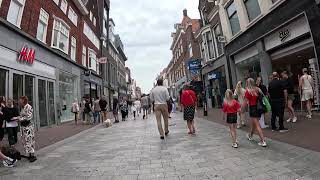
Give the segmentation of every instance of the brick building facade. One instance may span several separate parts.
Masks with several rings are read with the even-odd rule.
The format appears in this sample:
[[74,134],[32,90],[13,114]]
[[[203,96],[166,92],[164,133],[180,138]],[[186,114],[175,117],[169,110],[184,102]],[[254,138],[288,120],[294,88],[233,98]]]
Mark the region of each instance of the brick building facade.
[[[18,100],[19,96],[25,95],[29,97],[30,103],[34,108],[34,122],[37,128],[72,120],[74,115],[70,111],[70,107],[75,98],[79,100],[84,96],[94,98],[101,95],[102,84],[101,69],[102,69],[97,60],[101,57],[101,43],[102,23],[100,11],[98,9],[100,1],[96,0],[87,1],[83,0],[2,0],[0,3],[0,51],[3,56],[0,59],[0,95]],[[34,61],[28,61],[33,56],[27,56],[34,52]],[[104,1],[106,4],[110,1]]]
[[199,20],[197,19],[192,19],[188,16],[186,8],[183,12],[183,19],[180,23],[175,24],[175,32],[171,34],[173,39],[170,49],[172,52],[172,59],[166,68],[167,70],[165,74],[168,79],[168,87],[170,92],[173,97],[177,97],[178,92],[180,91],[184,83],[192,80],[192,76],[188,68],[188,62],[192,60],[196,60],[200,58],[199,46],[194,35],[198,31],[200,27]]

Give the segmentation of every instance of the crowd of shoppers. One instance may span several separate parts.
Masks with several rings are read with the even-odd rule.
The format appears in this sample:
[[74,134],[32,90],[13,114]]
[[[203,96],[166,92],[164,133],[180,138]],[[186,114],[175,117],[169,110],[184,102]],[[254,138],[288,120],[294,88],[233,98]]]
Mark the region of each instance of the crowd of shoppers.
[[[237,149],[238,143],[236,136],[236,132],[235,127],[240,128],[246,124],[245,115],[248,107],[248,110],[250,119],[248,122],[250,125],[250,133],[246,135],[249,141],[253,140],[253,133],[256,131],[260,138],[260,142],[258,144],[264,147],[267,146],[262,129],[269,127],[265,121],[265,113],[269,112],[267,107],[269,104],[271,111],[271,130],[283,133],[289,131],[284,125],[284,114],[286,109],[288,110],[289,116],[288,122],[296,123],[298,119],[294,110],[293,103],[296,98],[294,94],[294,82],[289,72],[287,71],[280,72],[282,73],[273,72],[269,79],[268,87],[263,84],[261,77],[257,77],[256,80],[249,78],[246,81],[246,86],[244,89],[242,81],[238,82],[234,91],[228,89],[225,93],[225,97],[223,105],[224,118],[230,126],[230,130],[232,138],[232,146]],[[312,76],[308,74],[308,69],[304,68],[302,71],[303,75],[299,78],[299,93],[301,100],[301,105],[305,104],[307,111],[306,117],[310,119],[312,118],[312,114],[311,109],[314,96],[314,85]]]
[[[33,121],[33,110],[31,106],[28,102],[28,98],[25,96],[19,97],[19,102],[15,102],[11,99],[7,99],[4,97],[0,97],[0,145],[2,145],[2,141],[4,137],[4,130],[6,130],[8,139],[9,148],[13,151],[17,151],[15,147],[19,140],[18,135],[18,129],[20,125],[21,136],[20,140],[23,145],[24,149],[25,155],[21,156],[27,158],[31,163],[37,160],[35,153],[35,131]],[[17,160],[11,157],[0,152],[0,159],[3,160],[3,165],[7,167],[12,167],[16,164]],[[19,113],[19,108],[21,109]]]

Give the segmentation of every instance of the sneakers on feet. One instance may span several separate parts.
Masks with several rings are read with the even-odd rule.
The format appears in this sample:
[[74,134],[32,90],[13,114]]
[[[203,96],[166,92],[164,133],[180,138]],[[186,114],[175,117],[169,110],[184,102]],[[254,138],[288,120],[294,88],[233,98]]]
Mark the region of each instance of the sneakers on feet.
[[161,136],[160,139],[164,140],[164,136]]
[[263,142],[259,142],[258,145],[263,147],[267,147],[267,145],[265,141],[261,141]]
[[249,141],[253,141],[252,135],[251,137],[248,133],[246,136]]
[[233,143],[232,146],[234,148],[238,148],[238,144],[237,143]]
[[290,122],[294,119],[290,118],[286,121],[289,122]]
[[294,117],[292,120],[293,123],[296,123],[297,121],[297,117]]
[[242,126],[238,124],[237,127],[237,129],[240,129],[241,127]]
[[246,126],[245,122],[242,122],[241,124],[242,126]]
[[276,131],[280,131],[279,130],[278,128],[272,128],[272,132]]
[[308,115],[306,116],[308,119],[312,119],[312,115]]
[[280,131],[278,132],[283,133],[289,131],[287,128],[283,128],[278,130]]
[[15,163],[16,165],[17,160],[15,159],[11,160],[13,161],[8,160],[4,160],[3,163],[4,166],[7,167],[11,168],[14,167]]

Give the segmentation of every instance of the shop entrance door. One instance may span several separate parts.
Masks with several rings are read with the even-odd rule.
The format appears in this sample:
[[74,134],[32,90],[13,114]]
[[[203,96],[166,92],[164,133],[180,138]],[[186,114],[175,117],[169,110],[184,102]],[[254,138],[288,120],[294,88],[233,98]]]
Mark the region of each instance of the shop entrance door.
[[48,125],[47,110],[47,93],[46,95],[47,90],[46,85],[46,81],[41,79],[38,79],[38,95],[39,113],[40,127],[43,127]]
[[7,92],[8,94],[8,71],[4,69],[0,69],[0,96],[8,97],[6,96],[8,96]]
[[13,74],[13,82],[12,82],[13,84],[12,89],[13,87],[12,92],[12,97],[15,103],[18,103],[19,102],[19,98],[24,95],[23,90],[24,90],[23,87],[23,76],[22,74],[14,73]]

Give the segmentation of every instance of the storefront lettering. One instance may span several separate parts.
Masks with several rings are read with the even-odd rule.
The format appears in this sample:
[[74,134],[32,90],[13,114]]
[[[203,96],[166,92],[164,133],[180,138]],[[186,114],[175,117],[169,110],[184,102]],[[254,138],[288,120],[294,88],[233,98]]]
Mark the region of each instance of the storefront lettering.
[[290,36],[290,32],[289,29],[283,29],[285,30],[281,30],[279,33],[279,37],[281,41],[282,42],[283,42]]
[[26,46],[24,46],[21,51],[20,51],[18,60],[21,62],[26,62],[30,64],[34,64],[33,63],[35,59],[35,50],[31,48],[29,48]]

